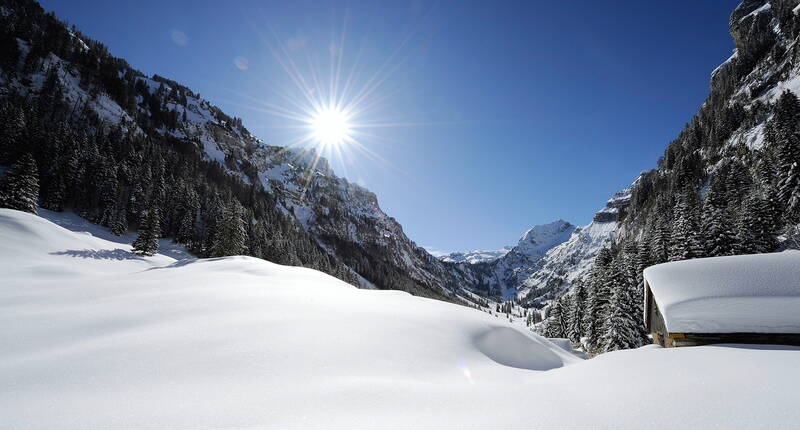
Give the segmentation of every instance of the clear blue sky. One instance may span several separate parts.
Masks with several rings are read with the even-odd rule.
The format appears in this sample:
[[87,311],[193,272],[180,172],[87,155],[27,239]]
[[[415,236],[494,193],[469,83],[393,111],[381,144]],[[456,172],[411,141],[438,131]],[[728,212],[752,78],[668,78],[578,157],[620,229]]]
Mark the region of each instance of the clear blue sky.
[[356,70],[355,83],[363,87],[373,74],[381,84],[369,95],[370,111],[353,121],[387,126],[368,129],[359,141],[372,155],[350,147],[347,163],[332,162],[335,171],[375,192],[384,211],[398,219],[411,239],[424,246],[440,250],[488,249],[514,243],[528,227],[561,218],[585,225],[614,192],[628,185],[639,172],[653,167],[666,146],[697,110],[708,92],[709,73],[730,55],[733,45],[727,30],[728,18],[738,0],[653,2],[635,1],[353,1],[349,2],[309,1],[150,1],[128,2],[46,0],[41,3],[146,74],[157,73],[185,84],[229,113],[241,117],[252,133],[279,146],[297,137],[296,123],[273,114],[274,109],[292,105],[277,94],[287,92],[292,100],[300,93],[277,60],[292,58],[307,79],[315,69],[324,81],[330,76],[330,60],[341,61],[343,71]]

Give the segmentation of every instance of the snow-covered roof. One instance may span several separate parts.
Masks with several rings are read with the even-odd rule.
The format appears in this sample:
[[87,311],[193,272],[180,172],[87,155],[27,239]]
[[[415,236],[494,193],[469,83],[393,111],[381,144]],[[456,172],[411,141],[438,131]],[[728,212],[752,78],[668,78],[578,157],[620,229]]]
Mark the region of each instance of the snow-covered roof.
[[644,278],[651,291],[669,332],[688,333],[800,333],[800,251],[786,251],[779,253],[705,258],[659,264],[645,269]]

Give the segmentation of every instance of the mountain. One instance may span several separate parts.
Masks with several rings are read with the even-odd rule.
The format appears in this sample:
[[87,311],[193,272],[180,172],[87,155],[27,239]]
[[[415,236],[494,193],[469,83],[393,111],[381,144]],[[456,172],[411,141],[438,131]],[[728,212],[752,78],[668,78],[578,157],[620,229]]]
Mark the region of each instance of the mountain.
[[513,250],[518,260],[523,259],[531,263],[538,261],[547,251],[565,240],[571,230],[571,224],[561,219],[548,224],[534,226],[522,235],[515,246],[507,246],[500,250],[479,250],[463,252],[455,252],[438,257],[441,261],[452,263],[467,263],[471,264],[484,263],[489,263],[505,257]]
[[[697,113],[669,145],[655,168],[642,174],[621,197],[626,203],[616,210],[614,232],[606,251],[600,251],[582,281],[563,291],[548,306],[549,317],[539,328],[550,336],[567,337],[587,351],[595,353],[640,346],[647,341],[642,329],[642,290],[639,286],[643,268],[664,262],[715,256],[762,253],[800,247],[800,70],[800,0],[745,0],[731,14],[729,26],[736,48],[732,56],[712,72],[709,95]],[[594,224],[612,215],[607,211],[596,218]],[[566,277],[574,278],[575,268]]]
[[575,229],[575,226],[563,220],[558,220],[551,223],[533,227],[522,235],[517,244],[501,257],[489,261],[469,263],[449,264],[459,269],[465,279],[474,285],[473,289],[485,295],[499,298],[505,300],[513,300],[516,296],[517,288],[535,269],[537,264],[546,254],[549,250],[567,240]]
[[458,269],[446,265],[409,240],[399,223],[381,210],[375,194],[334,174],[325,161],[311,149],[291,149],[268,144],[249,133],[240,120],[227,114],[185,86],[158,75],[146,76],[121,59],[113,57],[106,47],[65,24],[31,0],[4,0],[0,7],[0,165],[10,166],[30,154],[38,166],[40,204],[52,210],[71,210],[120,234],[141,228],[153,218],[159,234],[186,245],[194,254],[202,257],[247,254],[280,263],[315,268],[365,288],[397,289],[428,297],[457,302],[475,297],[463,289],[471,286]]
[[523,303],[539,304],[570,287],[574,281],[588,274],[600,249],[610,245],[616,236],[621,220],[630,201],[630,192],[635,184],[615,193],[602,209],[596,212],[590,224],[575,228],[567,240],[548,250],[535,266],[526,271],[528,275],[516,286],[517,296]]
[[467,263],[469,264],[484,263],[490,262],[502,257],[510,251],[512,247],[507,246],[502,249],[496,250],[477,250],[460,252],[460,251],[450,253],[438,257],[441,261],[451,263]]

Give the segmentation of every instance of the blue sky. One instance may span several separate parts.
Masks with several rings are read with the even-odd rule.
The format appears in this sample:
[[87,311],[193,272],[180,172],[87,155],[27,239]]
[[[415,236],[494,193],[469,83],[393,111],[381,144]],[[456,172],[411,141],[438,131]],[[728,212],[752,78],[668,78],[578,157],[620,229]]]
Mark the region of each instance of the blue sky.
[[409,237],[420,245],[439,250],[489,249],[511,244],[529,227],[561,218],[580,225],[585,224],[614,192],[628,185],[639,172],[653,167],[665,148],[700,106],[708,91],[709,72],[730,56],[733,45],[727,30],[728,18],[738,0],[653,2],[631,1],[350,1],[226,1],[113,2],[44,0],[41,5],[110,47],[111,52],[147,74],[156,73],[183,83],[231,114],[242,118],[251,132],[273,144],[285,145],[307,132],[297,128],[299,122],[278,116],[303,94],[282,65],[290,58],[297,67],[295,76],[318,77],[325,87],[340,63],[340,82],[353,71],[353,89],[373,88],[358,106],[366,110],[351,122],[372,127],[355,128],[360,147],[343,147],[343,161],[332,160],[335,171],[377,193],[382,209],[401,223]]

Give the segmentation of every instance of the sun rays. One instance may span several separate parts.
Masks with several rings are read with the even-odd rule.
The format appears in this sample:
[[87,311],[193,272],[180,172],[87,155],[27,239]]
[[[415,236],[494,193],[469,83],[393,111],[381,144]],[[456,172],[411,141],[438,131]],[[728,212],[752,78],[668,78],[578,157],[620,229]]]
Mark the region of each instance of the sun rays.
[[312,118],[310,127],[314,138],[323,148],[329,145],[346,145],[352,138],[350,135],[350,125],[348,115],[343,111],[335,107],[331,107],[314,114]]
[[[238,106],[261,113],[271,129],[283,129],[285,136],[282,140],[271,140],[274,144],[285,147],[285,151],[305,160],[309,160],[307,149],[314,150],[310,162],[300,163],[306,169],[303,196],[322,156],[336,165],[339,174],[350,178],[348,169],[356,167],[356,161],[374,163],[389,168],[397,169],[380,156],[375,149],[379,144],[389,142],[391,134],[387,129],[397,127],[421,126],[420,121],[408,122],[396,121],[385,113],[391,110],[391,98],[399,92],[398,85],[389,78],[416,52],[407,45],[417,32],[416,27],[408,30],[394,49],[381,51],[382,61],[374,62],[376,56],[365,53],[366,39],[354,44],[347,41],[347,11],[337,25],[333,25],[328,37],[282,36],[269,24],[250,22],[252,28],[260,38],[270,61],[284,72],[283,79],[274,79],[265,75],[259,79],[266,89],[264,93],[238,94]],[[247,67],[237,67],[250,73],[259,73],[250,61]]]

